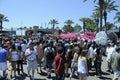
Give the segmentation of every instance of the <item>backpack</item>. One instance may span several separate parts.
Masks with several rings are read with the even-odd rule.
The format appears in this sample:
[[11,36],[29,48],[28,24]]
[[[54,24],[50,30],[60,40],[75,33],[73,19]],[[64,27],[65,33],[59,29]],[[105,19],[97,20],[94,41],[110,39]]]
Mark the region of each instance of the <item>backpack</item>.
[[52,47],[48,48],[47,46],[47,49],[46,53],[47,51],[46,56],[47,60],[53,60],[54,58],[54,52]]

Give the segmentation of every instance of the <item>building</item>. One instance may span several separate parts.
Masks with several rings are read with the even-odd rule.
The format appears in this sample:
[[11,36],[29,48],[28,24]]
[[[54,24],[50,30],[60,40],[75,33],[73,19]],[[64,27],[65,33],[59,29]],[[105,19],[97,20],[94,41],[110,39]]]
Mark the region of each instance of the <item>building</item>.
[[12,31],[4,29],[1,31],[0,32],[0,36],[3,37],[10,37],[14,35],[16,35],[16,31]]
[[25,35],[27,36],[31,36],[32,34],[39,33],[39,32],[43,34],[53,34],[54,32],[55,35],[59,35],[59,34],[61,30],[57,30],[55,29],[53,33],[52,29],[28,29],[27,31],[26,29]]

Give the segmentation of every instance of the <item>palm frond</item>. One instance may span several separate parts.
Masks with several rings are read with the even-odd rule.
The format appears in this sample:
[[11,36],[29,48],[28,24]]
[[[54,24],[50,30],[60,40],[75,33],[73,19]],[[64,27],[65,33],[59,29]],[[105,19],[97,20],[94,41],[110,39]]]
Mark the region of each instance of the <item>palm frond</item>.
[[83,0],[83,2],[86,2],[88,0]]

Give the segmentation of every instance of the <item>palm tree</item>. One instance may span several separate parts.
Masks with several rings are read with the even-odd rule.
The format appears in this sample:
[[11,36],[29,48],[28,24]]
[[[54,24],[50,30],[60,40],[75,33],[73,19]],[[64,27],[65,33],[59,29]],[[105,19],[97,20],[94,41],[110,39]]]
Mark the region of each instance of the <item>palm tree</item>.
[[106,24],[106,27],[105,26],[105,25],[104,25],[103,29],[105,27],[106,29],[107,27],[107,30],[114,29],[116,29],[116,25],[112,23],[108,22]]
[[[105,26],[105,31],[107,31],[106,25],[107,19],[107,13],[110,13],[112,11],[117,11],[117,7],[119,6],[115,5],[115,1],[107,0],[105,0],[103,6],[103,14]],[[99,6],[95,6],[97,11],[98,10],[101,8]]]
[[20,27],[16,29],[21,31],[21,36],[22,34],[23,36],[22,31],[27,29],[26,25],[25,27]]
[[3,23],[4,22],[8,22],[9,21],[6,16],[5,16],[2,14],[0,14],[0,30],[2,33]]
[[100,31],[99,30],[98,26],[99,22],[99,16],[100,18],[99,12],[95,11],[97,12],[93,12],[92,17],[91,15],[92,19],[93,20],[94,20],[96,24],[96,32]]
[[94,21],[90,18],[80,18],[82,19],[78,19],[82,22],[83,22],[83,30],[85,34],[85,30],[91,31],[95,31],[96,29],[96,25]]
[[74,32],[78,32],[77,33],[81,31],[82,29],[82,28],[79,24],[75,24],[74,28]]
[[116,19],[115,23],[120,23],[120,12],[117,12],[114,18],[115,21]]
[[104,10],[103,8],[104,12],[103,14],[104,16],[105,28],[106,33],[107,32],[107,28],[106,24],[107,18],[107,12],[111,13],[109,12],[113,11],[117,11],[117,7],[119,6],[115,5],[115,1],[107,0],[105,0],[104,3]]
[[[100,31],[102,31],[102,18],[103,8],[104,0],[99,0],[98,5],[99,3],[100,10],[99,8],[100,20]],[[84,2],[86,1],[88,0],[84,0]],[[96,0],[93,1],[96,2]]]
[[54,29],[56,24],[59,24],[57,20],[53,19],[52,20],[51,19],[49,23],[50,23],[52,27],[52,31],[54,34]]
[[23,27],[20,27],[16,29],[21,31],[21,36],[22,34]]
[[80,18],[82,19],[78,19],[82,22],[83,22],[83,31],[85,34],[86,24],[86,23],[90,22],[88,20],[90,19],[86,18]]
[[71,32],[71,28],[73,23],[75,23],[71,20],[69,19],[65,21],[66,26],[70,27],[69,28],[70,33]]

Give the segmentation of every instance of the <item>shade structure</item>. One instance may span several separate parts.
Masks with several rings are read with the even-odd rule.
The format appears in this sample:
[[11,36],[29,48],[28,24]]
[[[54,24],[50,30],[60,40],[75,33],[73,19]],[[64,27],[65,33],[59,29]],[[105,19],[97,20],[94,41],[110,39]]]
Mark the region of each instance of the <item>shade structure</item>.
[[59,35],[60,38],[64,39],[68,39],[68,38],[72,40],[77,39],[83,39],[92,40],[92,42],[95,38],[95,35],[97,35],[93,32],[87,32],[83,34],[70,33],[64,34]]
[[63,39],[71,39],[72,40],[77,39],[77,34],[75,33],[68,33],[66,34],[60,34],[59,37]]
[[78,35],[81,36],[79,37],[83,39],[92,40],[92,42],[95,38],[95,35],[97,35],[93,32],[87,32],[83,34]]

